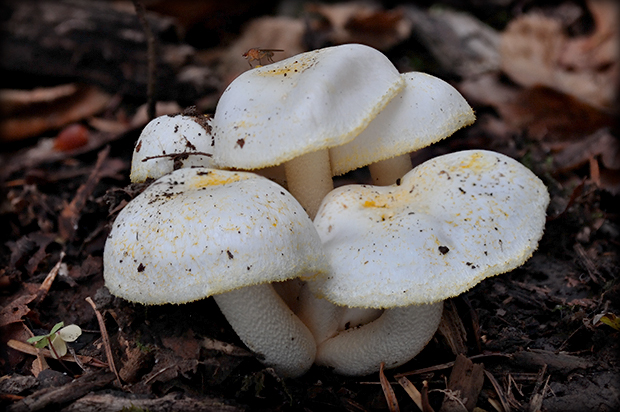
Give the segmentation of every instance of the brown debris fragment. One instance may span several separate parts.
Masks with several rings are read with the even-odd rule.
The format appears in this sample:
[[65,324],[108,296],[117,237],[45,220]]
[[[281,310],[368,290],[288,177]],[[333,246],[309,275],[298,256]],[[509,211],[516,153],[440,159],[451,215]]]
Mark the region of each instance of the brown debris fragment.
[[146,351],[137,346],[125,349],[127,360],[123,362],[122,366],[119,370],[119,375],[122,381],[132,384],[138,382],[141,377],[143,372],[150,366],[153,356],[150,351]]
[[398,412],[400,411],[398,402],[395,394],[392,388],[390,383],[386,377],[384,373],[384,363],[382,362],[380,366],[379,374],[381,386],[385,396],[389,412]]
[[68,240],[72,239],[77,229],[77,225],[83,208],[101,178],[101,170],[111,148],[108,146],[99,153],[95,166],[86,182],[80,186],[73,200],[62,211],[58,219],[59,233],[62,238]]
[[96,315],[98,323],[100,328],[102,340],[103,340],[105,349],[106,356],[110,370],[113,372],[116,377],[117,382],[118,386],[122,386],[121,380],[117,370],[115,364],[109,338],[103,317],[97,308],[93,300],[87,296],[86,301],[90,304]]
[[29,294],[18,297],[8,304],[4,306],[0,309],[0,327],[6,326],[11,323],[20,322],[23,316],[27,315],[30,311],[30,309],[27,305],[35,299],[36,295]]
[[452,300],[449,300],[444,303],[444,309],[438,329],[438,331],[444,338],[454,355],[463,354],[467,352],[467,332],[464,325]]
[[546,365],[550,372],[555,372],[567,374],[576,369],[587,369],[593,366],[591,362],[579,357],[562,353],[556,353],[549,351],[535,349],[531,349],[526,351],[520,351],[513,354],[511,359],[514,364],[526,368],[539,368]]
[[491,383],[497,394],[500,401],[501,406],[505,412],[509,412],[512,410],[510,406],[510,402],[504,391],[491,372],[484,370],[484,374]]
[[36,296],[35,303],[38,304],[44,300],[48,293],[52,285],[58,274],[62,264],[62,261],[65,256],[65,252],[61,252],[60,255],[59,260],[48,274],[45,279],[42,283],[37,292]]
[[[35,348],[32,344],[16,340],[8,340],[7,346],[17,351],[27,354],[36,356],[39,355],[45,358],[53,358],[52,352],[48,349],[44,348],[40,349]],[[103,368],[108,368],[107,364],[93,357],[89,356],[67,354],[60,358],[63,361],[81,363],[88,366]]]
[[57,409],[62,405],[82,397],[92,391],[104,387],[114,380],[114,374],[103,371],[96,371],[84,375],[63,386],[57,387],[46,388],[39,390],[34,393],[11,405],[7,408],[7,412],[27,412],[41,410],[52,410]]
[[484,382],[484,368],[482,364],[475,364],[464,356],[460,354],[456,358],[456,360],[448,381],[447,389],[452,396],[445,396],[440,412],[452,412],[463,411],[463,406],[468,411],[472,411],[476,405],[478,397]]
[[422,399],[422,395],[408,378],[402,376],[398,378],[398,382],[403,388],[411,398],[419,409],[423,411]]
[[[55,235],[50,233],[34,232],[20,238],[15,242],[9,242],[7,245],[11,251],[11,255],[8,270],[16,270],[25,269],[26,274],[31,276],[37,268],[40,262],[46,257],[46,247],[54,241]],[[36,218],[34,210],[28,211],[33,220]]]
[[535,387],[530,398],[527,410],[529,412],[541,412],[543,400],[545,395],[549,388],[548,383],[551,375],[547,375],[547,379],[545,381],[543,386],[543,381],[547,366],[544,364],[540,371],[539,371]]

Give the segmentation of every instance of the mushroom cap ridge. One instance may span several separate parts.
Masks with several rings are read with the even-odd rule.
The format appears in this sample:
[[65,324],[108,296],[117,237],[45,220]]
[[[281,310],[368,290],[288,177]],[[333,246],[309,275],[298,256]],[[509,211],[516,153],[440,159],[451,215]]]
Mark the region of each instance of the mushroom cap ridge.
[[474,150],[459,152],[437,157],[420,165],[403,177],[399,185],[380,187],[358,185],[342,186],[329,193],[324,200],[315,219],[315,225],[323,243],[330,271],[309,283],[315,294],[343,306],[384,308],[441,301],[466,291],[485,278],[512,270],[525,262],[536,248],[543,232],[549,197],[545,186],[531,171],[513,159],[498,153]]
[[305,275],[312,276],[323,270],[325,263],[318,235],[303,208],[285,189],[267,179],[251,173],[225,171],[203,168],[188,168],[177,170],[157,180],[123,209],[115,221],[104,250],[104,276],[106,285],[112,294],[131,301],[148,304],[185,303],[246,286],[279,281]]
[[405,86],[355,139],[343,145],[334,147],[329,150],[333,175],[341,175],[351,170],[380,161],[419,150],[451,135],[459,129],[475,122],[475,116],[472,109],[460,93],[448,83],[436,77],[420,72],[408,72],[400,75],[405,81]]
[[371,121],[404,86],[404,82],[397,70],[385,55],[373,48],[357,44],[346,44],[303,53],[284,60],[244,72],[231,83],[222,95],[216,108],[213,123],[213,130],[216,137],[215,160],[218,166],[245,169],[256,169],[280,164],[304,154],[343,144],[351,140],[363,130]]

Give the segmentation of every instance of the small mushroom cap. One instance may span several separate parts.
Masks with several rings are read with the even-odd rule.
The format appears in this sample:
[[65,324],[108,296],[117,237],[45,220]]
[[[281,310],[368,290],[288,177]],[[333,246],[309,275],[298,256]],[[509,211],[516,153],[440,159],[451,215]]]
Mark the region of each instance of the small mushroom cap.
[[330,149],[330,157],[333,175],[340,175],[357,168],[414,151],[446,138],[462,127],[472,124],[475,120],[474,112],[460,93],[447,82],[427,74],[418,72],[410,72],[401,75],[405,81],[405,88],[393,99],[353,141]]
[[223,93],[216,109],[213,126],[217,141],[215,159],[220,166],[247,169],[255,169],[280,164],[304,154],[346,143],[362,131],[370,122],[404,86],[404,81],[387,57],[373,48],[357,44],[347,44],[303,53],[281,61],[247,71],[234,80]]
[[149,178],[156,179],[175,170],[175,159],[181,167],[215,167],[212,157],[204,155],[192,155],[191,153],[202,153],[211,154],[213,150],[213,142],[210,130],[211,118],[202,115],[196,116],[178,115],[163,115],[154,119],[146,125],[137,141],[133,154],[130,177],[131,181],[135,183],[145,182]]
[[330,192],[323,201],[315,220],[315,226],[322,239],[330,270],[310,284],[316,293],[339,305],[381,308],[436,302],[455,296],[469,289],[485,278],[512,270],[525,262],[535,250],[543,232],[549,197],[545,186],[531,171],[516,161],[502,154],[486,151],[463,151],[438,157],[424,163],[406,174],[398,185],[380,187],[357,185],[343,186]]
[[251,173],[222,171],[204,168],[188,168],[174,171],[156,181],[122,210],[114,223],[104,249],[104,278],[110,293],[128,300],[148,304],[185,303],[246,286],[285,280],[304,275],[312,275],[323,270],[325,264],[319,237],[309,218],[299,203],[284,189],[267,179]]

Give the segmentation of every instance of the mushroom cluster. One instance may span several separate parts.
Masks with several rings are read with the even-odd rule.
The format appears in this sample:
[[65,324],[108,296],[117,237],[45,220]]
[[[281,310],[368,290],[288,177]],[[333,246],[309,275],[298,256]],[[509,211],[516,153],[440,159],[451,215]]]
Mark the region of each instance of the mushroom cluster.
[[421,72],[400,74],[387,57],[375,49],[359,44],[347,44],[312,51],[243,73],[228,86],[217,105],[212,125],[215,143],[213,159],[219,167],[252,170],[284,164],[287,187],[313,218],[323,197],[333,188],[332,177],[366,165],[382,163],[370,171],[377,182],[391,184],[412,168],[409,153],[446,137],[475,120],[473,112],[463,97],[450,84]]
[[[112,294],[145,304],[180,303],[212,296],[242,341],[282,376],[300,376],[315,362],[343,374],[360,375],[378,371],[381,363],[393,368],[413,358],[433,336],[442,316],[443,300],[466,291],[484,278],[516,268],[530,256],[542,235],[548,195],[544,186],[528,169],[502,154],[484,151],[465,151],[432,159],[412,170],[409,153],[443,139],[476,119],[464,98],[448,83],[420,72],[400,74],[383,54],[367,46],[348,44],[309,52],[245,72],[231,83],[221,97],[213,118],[182,116],[157,118],[146,127],[137,143],[132,164],[131,181],[157,180],[123,209],[114,224],[104,252],[104,277]],[[368,165],[374,186],[350,185],[334,189],[332,177]],[[275,175],[282,186],[256,174]],[[280,287],[288,279],[303,279],[289,287]]]

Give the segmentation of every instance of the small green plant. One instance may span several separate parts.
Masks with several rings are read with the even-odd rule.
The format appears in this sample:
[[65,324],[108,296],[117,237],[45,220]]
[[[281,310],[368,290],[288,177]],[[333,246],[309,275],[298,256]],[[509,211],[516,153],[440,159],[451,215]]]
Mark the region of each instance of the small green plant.
[[37,348],[41,348],[48,346],[51,352],[53,358],[58,359],[64,356],[67,352],[67,347],[66,342],[73,342],[83,333],[80,327],[74,324],[69,325],[65,327],[63,322],[58,322],[52,329],[49,334],[31,337],[26,342],[31,343]]

